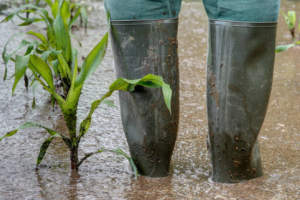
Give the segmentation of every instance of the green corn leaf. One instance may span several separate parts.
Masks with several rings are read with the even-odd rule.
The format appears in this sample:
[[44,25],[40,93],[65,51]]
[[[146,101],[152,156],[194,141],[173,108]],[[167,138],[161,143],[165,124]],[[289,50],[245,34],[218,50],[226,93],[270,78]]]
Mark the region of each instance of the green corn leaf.
[[55,19],[57,15],[58,11],[58,0],[55,0],[55,2],[51,7],[52,14],[54,18]]
[[32,67],[32,69],[31,70],[37,73],[43,77],[43,78],[47,83],[49,87],[53,92],[54,90],[53,79],[52,72],[50,68],[46,62],[42,60],[43,59],[35,55],[31,55],[29,60]]
[[300,35],[300,19],[299,17],[299,20],[298,31]]
[[[55,42],[56,44],[56,49],[58,50],[62,50],[62,53],[66,61],[69,62],[71,61],[71,56],[72,52],[71,47],[71,42],[68,30],[65,27],[63,19],[60,13],[61,12],[58,12],[53,25]],[[59,5],[58,10],[60,11],[62,7],[62,0]]]
[[54,137],[58,137],[62,138],[62,136],[58,133],[57,132],[43,126],[43,125],[33,122],[26,122],[24,123],[16,129],[10,132],[9,132],[5,135],[0,138],[0,141],[4,138],[13,136],[14,135],[20,130],[22,130],[30,128],[42,128],[46,130],[50,135]]
[[115,106],[113,101],[111,100],[103,100],[103,104],[104,103],[112,107],[118,107],[116,106]]
[[136,165],[134,163],[133,159],[126,154],[125,152],[120,149],[114,149],[113,151],[118,155],[123,156],[129,161],[134,171],[135,177],[136,180],[137,178],[138,173]]
[[45,44],[48,45],[48,42],[46,38],[43,34],[34,32],[33,31],[29,31],[26,33],[34,36],[35,36],[39,39]]
[[26,4],[22,6],[21,5],[18,10],[8,16],[3,20],[0,23],[6,22],[10,20],[20,12],[24,9],[31,8],[32,8],[42,13],[46,19],[50,26],[52,26],[53,22],[53,19],[50,17],[49,16],[48,12],[44,9],[31,4]]
[[2,54],[2,58],[5,62],[5,64],[6,66],[9,59],[7,61],[6,54],[6,49],[10,41],[16,36],[22,35],[26,33],[18,33],[13,35],[9,38],[9,39],[4,46],[4,48]]
[[[76,81],[74,80],[76,80],[77,72],[76,72],[75,76],[74,73],[75,65],[79,64],[78,63],[77,58],[77,53],[78,53],[76,49],[74,48],[72,48],[72,55],[71,70],[71,74],[73,74],[73,76],[72,80]],[[77,65],[76,67],[78,67]]]
[[24,79],[24,83],[26,90],[27,93],[28,91],[28,84],[29,80],[27,75],[25,71],[24,77],[23,75]]
[[65,28],[68,30],[69,25],[71,16],[70,10],[69,3],[68,1],[63,1],[63,2],[62,6],[61,11],[60,13],[64,23]]
[[[67,104],[71,106],[75,105],[78,102],[81,90],[82,87],[76,90],[75,87],[75,83],[78,70],[77,49],[71,49],[73,50],[72,57],[72,62],[71,66],[72,74],[73,75],[71,81],[72,79],[71,85],[67,98]],[[75,94],[74,96],[72,95]]]
[[75,84],[75,89],[80,86],[82,86],[87,78],[98,68],[101,63],[106,52],[108,40],[108,33],[106,33],[104,37],[102,39],[90,53],[86,58],[82,66],[82,68],[80,74],[77,76]]
[[52,60],[52,66],[55,76],[58,77],[59,76],[58,71],[58,60],[54,60],[53,62]]
[[73,17],[70,23],[69,24],[68,29],[70,30],[73,25],[77,19],[81,12],[81,7],[79,7],[77,11]]
[[72,74],[71,76],[71,71],[67,62],[61,54],[57,55],[59,62],[58,68],[61,76],[62,78],[67,80],[69,84],[71,84]]
[[51,8],[53,4],[51,0],[44,0]]
[[31,55],[21,56],[17,55],[16,57],[15,72],[15,79],[12,91],[12,94],[14,94],[15,89],[19,81],[24,75],[26,71],[28,64],[29,60],[29,56]]
[[81,7],[80,14],[80,15],[84,22],[84,26],[86,30],[87,28],[88,22],[88,18],[86,9],[83,7]]
[[19,50],[25,46],[36,45],[38,45],[38,42],[36,41],[30,42],[26,40],[22,40],[20,44],[17,49],[15,49],[12,53],[5,55],[4,54],[4,59],[6,66],[8,62],[15,53]]
[[296,25],[296,12],[294,11],[288,11],[288,25],[290,30],[294,29]]
[[35,93],[38,86],[38,81],[33,81],[32,85],[31,88],[32,86],[33,100],[32,105],[32,109],[35,109],[36,107],[36,105],[35,98],[36,100]]
[[53,137],[51,137],[49,138],[43,142],[42,146],[41,146],[39,154],[37,159],[37,163],[35,164],[39,165],[44,157],[46,153],[49,146],[53,139]]
[[82,45],[80,41],[76,36],[71,34],[71,37],[75,39],[78,43],[81,48]]
[[297,42],[293,44],[283,45],[281,45],[276,47],[276,53],[279,53],[285,51],[298,44],[300,44],[300,41]]
[[41,57],[45,62],[48,58],[50,56],[48,55],[56,56],[60,54],[61,54],[62,51],[57,51],[53,49],[46,51],[44,51]]
[[34,22],[44,21],[44,19],[39,19],[41,18],[32,17],[34,18],[30,18],[28,19],[24,22],[18,25],[19,26],[27,26],[33,23]]
[[5,65],[5,70],[3,80],[6,80],[7,74],[7,67]]
[[171,103],[172,91],[169,85],[164,82],[162,78],[162,77],[156,75],[150,74],[149,74],[144,77],[140,79],[132,80],[128,80],[123,78],[119,78],[113,83],[111,85],[108,92],[99,100],[94,101],[92,104],[90,111],[88,115],[82,122],[80,125],[80,132],[78,138],[79,142],[82,136],[84,136],[88,130],[91,123],[92,115],[97,108],[102,102],[105,99],[109,97],[113,94],[114,91],[119,90],[131,92],[134,91],[135,86],[139,85],[151,88],[155,88],[162,87],[164,98],[166,105],[170,112],[171,114]]

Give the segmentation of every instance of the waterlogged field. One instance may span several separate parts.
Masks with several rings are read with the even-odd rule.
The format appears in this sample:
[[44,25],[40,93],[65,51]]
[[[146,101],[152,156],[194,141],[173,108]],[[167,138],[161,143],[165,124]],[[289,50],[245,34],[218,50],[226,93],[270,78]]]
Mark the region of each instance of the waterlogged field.
[[[51,144],[39,170],[35,169],[36,158],[41,144],[48,136],[46,131],[34,129],[21,131],[12,138],[3,139],[0,144],[0,199],[186,199],[300,199],[300,193],[300,77],[300,46],[276,55],[276,61],[272,94],[266,119],[259,136],[264,173],[264,177],[234,185],[220,184],[214,183],[209,179],[211,171],[209,156],[206,145],[207,125],[206,117],[205,86],[207,31],[207,18],[202,3],[198,1],[183,2],[180,18],[179,37],[181,111],[178,137],[172,161],[172,171],[170,177],[161,179],[152,179],[139,176],[136,181],[127,160],[112,153],[105,153],[92,157],[82,164],[78,172],[72,172],[69,168],[69,153],[65,144],[58,139]],[[23,122],[28,121],[38,122],[59,132],[67,132],[63,117],[58,107],[52,112],[49,94],[39,86],[36,95],[36,110],[31,109],[32,97],[32,90],[27,93],[21,80],[13,96],[11,91],[13,83],[13,78],[3,82],[1,77],[0,88],[0,118],[1,124],[0,131],[1,135],[14,129]],[[83,157],[83,152],[92,152],[103,147],[108,148],[121,148],[128,154],[128,149],[121,122],[117,93],[110,98],[118,107],[110,107],[104,104],[94,114],[89,134],[82,139],[79,156]],[[115,78],[114,65],[110,44],[102,64],[84,85],[81,98],[79,102],[78,121],[82,121],[89,111],[91,103],[106,93],[109,85]],[[87,34],[83,29],[77,26],[73,32],[81,41],[82,47],[72,40],[78,49],[79,66],[83,63],[83,58],[106,33],[106,16],[102,2],[94,1],[86,1],[89,20]],[[29,27],[18,27],[10,23],[0,24],[0,51],[11,35],[18,32],[35,31],[45,31],[43,26],[38,24]],[[278,26],[277,45],[291,44],[292,38],[282,16],[280,16]],[[281,9],[286,13],[290,10],[295,10],[300,18],[300,2],[283,0]],[[0,20],[17,8],[14,4],[8,4],[9,1],[0,2]],[[15,38],[7,48],[10,53],[21,39]],[[13,63],[8,65],[8,79],[13,75]],[[0,75],[4,75],[4,62],[0,60]]]

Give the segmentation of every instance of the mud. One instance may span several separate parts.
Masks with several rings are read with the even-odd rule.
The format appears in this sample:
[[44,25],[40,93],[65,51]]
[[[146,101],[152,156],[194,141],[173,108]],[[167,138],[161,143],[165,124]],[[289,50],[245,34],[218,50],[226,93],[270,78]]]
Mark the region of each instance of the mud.
[[[69,168],[69,152],[64,143],[57,139],[51,144],[39,170],[35,170],[35,164],[40,146],[47,137],[46,132],[39,129],[25,130],[10,138],[4,139],[0,145],[0,199],[135,199],[293,199],[300,199],[300,103],[300,47],[298,46],[287,52],[277,54],[274,76],[273,88],[268,111],[263,127],[258,137],[260,144],[264,177],[233,185],[213,183],[210,178],[211,170],[209,156],[206,146],[207,133],[205,84],[207,33],[207,18],[201,2],[183,3],[180,18],[178,48],[180,60],[180,96],[181,110],[178,136],[172,161],[171,175],[167,178],[157,179],[151,179],[140,176],[135,180],[128,163],[123,157],[119,157],[111,153],[105,153],[89,158],[82,165],[78,173],[72,173]],[[47,93],[39,85],[36,98],[37,109],[31,110],[32,96],[31,88],[27,94],[23,82],[20,82],[13,97],[11,93],[13,79],[3,82],[1,77],[0,84],[0,118],[1,122],[0,133],[2,135],[25,121],[39,122],[50,128],[66,133],[66,129],[61,112],[57,109],[53,112],[48,102],[50,98]],[[82,140],[79,150],[80,158],[86,153],[94,151],[103,147],[108,148],[120,148],[128,153],[128,148],[122,127],[119,106],[114,108],[103,105],[94,114],[90,130]],[[79,103],[78,123],[82,121],[88,113],[90,104],[106,92],[109,85],[115,78],[114,65],[110,45],[106,57],[100,67],[84,86],[82,97]],[[79,58],[85,57],[95,44],[105,34],[106,22],[103,4],[95,1],[87,1],[89,16],[89,28],[86,36],[83,29],[78,27],[74,33],[82,42],[82,46],[79,50]],[[0,50],[12,34],[21,31],[28,31],[28,27],[17,27],[11,23],[0,24]],[[291,43],[291,35],[280,15],[277,41],[278,45]],[[282,0],[282,11],[296,10],[300,15],[300,2]],[[0,4],[0,13],[7,14],[16,8],[14,4],[7,4],[5,11]],[[21,38],[12,41],[8,48],[10,53],[21,40]],[[4,75],[4,62],[0,59],[0,75]],[[11,62],[8,67],[8,78],[12,76],[13,66]],[[118,105],[118,96],[116,92],[111,99]],[[31,30],[42,30],[44,26],[36,25]],[[5,17],[1,15],[0,20]]]

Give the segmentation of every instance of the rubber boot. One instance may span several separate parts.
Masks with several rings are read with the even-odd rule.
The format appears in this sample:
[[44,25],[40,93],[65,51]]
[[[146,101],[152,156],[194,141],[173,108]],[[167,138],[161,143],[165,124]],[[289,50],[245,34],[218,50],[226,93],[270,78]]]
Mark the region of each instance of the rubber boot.
[[207,107],[208,127],[209,131],[208,136],[208,145],[211,156],[212,172],[212,178],[214,182],[229,183],[234,183],[259,177],[263,175],[260,152],[257,139],[266,114],[268,104],[271,92],[275,53],[275,44],[277,23],[253,23],[215,20],[209,20],[209,38],[207,68]]
[[172,90],[171,109],[172,116],[165,104],[161,88],[150,89],[139,86],[131,93],[119,91],[119,95],[122,121],[124,130],[129,146],[131,156],[135,163],[141,175],[152,177],[164,177],[169,175],[170,163],[178,131],[179,115],[179,74],[177,48],[178,17],[173,19],[157,20],[114,21],[111,21],[111,39],[117,76],[129,79],[136,79],[141,78],[149,73],[162,76],[165,82],[169,84]]

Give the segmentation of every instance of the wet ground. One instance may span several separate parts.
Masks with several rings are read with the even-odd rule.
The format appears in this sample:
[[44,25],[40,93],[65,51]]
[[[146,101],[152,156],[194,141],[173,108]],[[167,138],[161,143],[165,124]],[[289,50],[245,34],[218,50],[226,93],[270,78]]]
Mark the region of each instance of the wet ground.
[[[45,131],[36,129],[21,131],[12,138],[4,139],[0,146],[0,199],[155,199],[300,199],[300,56],[300,48],[296,47],[289,51],[277,54],[276,61],[272,94],[267,115],[259,136],[264,174],[261,178],[233,185],[213,183],[210,178],[211,168],[206,143],[207,126],[206,115],[205,92],[206,49],[207,43],[207,18],[202,3],[198,2],[183,3],[180,19],[179,40],[181,103],[180,123],[177,143],[172,160],[172,172],[168,178],[158,179],[152,179],[139,176],[136,181],[126,160],[111,153],[104,153],[90,158],[81,167],[78,173],[71,173],[69,166],[69,152],[60,140],[56,140],[51,144],[39,170],[35,170],[35,163],[40,146],[47,137]],[[13,79],[3,82],[1,77],[0,86],[0,118],[1,124],[0,131],[1,135],[15,128],[23,122],[30,121],[39,122],[48,127],[62,132],[67,132],[59,109],[52,112],[48,102],[49,98],[48,94],[39,86],[37,97],[37,106],[35,110],[31,109],[32,95],[31,90],[27,94],[24,88],[24,83],[20,82],[13,97],[11,93]],[[120,115],[119,107],[113,108],[103,105],[95,112],[89,132],[82,141],[80,149],[80,157],[85,152],[94,151],[102,147],[109,148],[120,148],[128,152],[127,144],[123,132]],[[105,93],[110,83],[114,80],[115,74],[111,47],[109,47],[106,58],[101,66],[85,85],[79,107],[79,122],[87,115],[91,102]],[[83,46],[79,49],[80,58],[86,55],[105,33],[106,23],[103,3],[87,3],[89,12],[89,29],[86,36],[83,29],[78,29],[73,33],[81,39]],[[26,27],[17,27],[11,23],[0,24],[0,50],[12,34],[21,31],[29,31]],[[287,44],[291,42],[291,37],[281,15],[279,22],[277,44]],[[300,2],[294,1],[282,1],[282,11],[295,10],[300,16]],[[7,7],[0,4],[0,20],[7,14],[16,8],[12,5]],[[8,48],[10,53],[21,40],[21,38],[12,41]],[[13,64],[9,63],[8,78],[13,75]],[[4,63],[1,59],[0,75],[4,74]],[[118,106],[118,97],[115,93],[112,98]],[[39,30],[44,27],[36,25],[30,29]]]

